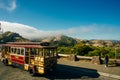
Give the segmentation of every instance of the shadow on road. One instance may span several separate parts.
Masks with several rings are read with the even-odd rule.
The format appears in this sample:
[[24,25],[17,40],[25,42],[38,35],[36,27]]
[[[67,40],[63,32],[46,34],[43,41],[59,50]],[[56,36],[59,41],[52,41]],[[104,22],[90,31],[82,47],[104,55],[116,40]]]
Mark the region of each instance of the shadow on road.
[[[97,72],[97,70],[84,68],[80,67],[76,67],[65,65],[58,64],[57,68],[55,72],[51,72],[45,75],[42,75],[45,77],[51,80],[58,79],[83,79],[86,78],[84,79],[89,78],[98,78],[100,76]],[[41,75],[37,75],[37,77],[39,76]]]
[[[59,64],[58,63],[57,68],[55,72],[49,72],[48,74],[42,75],[38,74],[35,76],[33,76],[33,80],[35,78],[39,78],[35,80],[37,80],[41,78],[47,78],[48,80],[52,80],[59,79],[57,80],[62,79],[60,80],[65,79],[83,79],[94,78],[98,78],[100,75],[96,72],[98,71],[94,69],[90,69],[81,67],[68,66],[68,65]],[[8,68],[6,65],[6,67],[0,63],[1,65],[0,66],[6,71],[3,71],[6,75],[7,76],[9,75],[5,73],[7,73],[12,72],[10,71],[14,71],[10,74],[14,74],[14,75],[19,72],[21,73],[21,76],[25,74],[26,76],[26,77],[31,75],[27,74],[23,69],[23,71],[16,68],[17,67],[12,67],[8,66]],[[20,72],[21,71],[23,72]]]

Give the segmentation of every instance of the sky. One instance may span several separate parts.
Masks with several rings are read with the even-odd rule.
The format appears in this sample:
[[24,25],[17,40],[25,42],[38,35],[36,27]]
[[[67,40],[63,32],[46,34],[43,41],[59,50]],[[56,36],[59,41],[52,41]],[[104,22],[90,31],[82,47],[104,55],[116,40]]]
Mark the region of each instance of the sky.
[[24,37],[31,39],[34,38],[38,38],[46,36],[65,35],[76,38],[83,39],[90,39],[115,40],[120,40],[120,0],[0,0],[0,21],[2,29],[4,32],[7,31],[11,31],[16,32],[20,34]]

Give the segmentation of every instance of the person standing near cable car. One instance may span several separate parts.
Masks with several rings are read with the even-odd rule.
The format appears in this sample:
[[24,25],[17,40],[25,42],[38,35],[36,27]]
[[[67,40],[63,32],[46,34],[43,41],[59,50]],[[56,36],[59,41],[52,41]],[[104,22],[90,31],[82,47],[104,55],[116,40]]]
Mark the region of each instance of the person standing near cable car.
[[109,58],[107,54],[105,56],[105,67],[108,67]]

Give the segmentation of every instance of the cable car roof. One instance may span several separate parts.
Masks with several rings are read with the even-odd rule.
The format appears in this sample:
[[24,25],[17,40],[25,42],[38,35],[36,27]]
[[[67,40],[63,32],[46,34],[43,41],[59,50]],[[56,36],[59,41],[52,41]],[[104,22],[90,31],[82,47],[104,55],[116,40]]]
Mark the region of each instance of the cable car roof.
[[7,46],[14,47],[18,47],[31,48],[58,48],[55,46],[47,46],[50,44],[46,42],[9,42],[6,44],[1,45],[3,46]]

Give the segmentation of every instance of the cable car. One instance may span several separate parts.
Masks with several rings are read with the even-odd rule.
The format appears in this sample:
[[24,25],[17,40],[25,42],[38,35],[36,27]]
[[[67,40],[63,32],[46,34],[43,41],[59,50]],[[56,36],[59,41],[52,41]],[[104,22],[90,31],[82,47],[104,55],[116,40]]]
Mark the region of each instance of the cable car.
[[30,74],[33,75],[37,73],[42,74],[44,74],[48,72],[49,71],[54,71],[56,69],[57,61],[57,47],[55,46],[49,46],[49,43],[45,42],[9,42],[7,43],[2,45],[2,49],[1,60],[5,65],[13,65],[21,67],[25,70],[29,71]]

